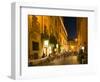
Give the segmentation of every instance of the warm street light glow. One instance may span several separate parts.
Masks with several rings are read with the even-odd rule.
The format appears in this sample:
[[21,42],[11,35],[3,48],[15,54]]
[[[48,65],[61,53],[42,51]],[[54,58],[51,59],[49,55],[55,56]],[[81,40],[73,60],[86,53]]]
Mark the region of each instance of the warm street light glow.
[[48,47],[49,41],[50,40],[44,40],[44,47]]
[[42,16],[36,15],[28,15],[28,66],[41,66],[58,65],[64,65],[88,64],[88,36],[87,38],[88,30],[88,17],[78,17],[60,16],[46,16],[40,15]]
[[83,51],[84,53],[84,49],[85,49],[83,45],[81,48]]
[[84,46],[82,46],[82,50],[84,50]]
[[57,50],[55,47],[54,51],[56,52]]
[[75,41],[76,42],[79,40],[76,38]]
[[56,48],[58,48],[58,44],[56,44]]
[[71,47],[72,51],[74,48],[73,44]]

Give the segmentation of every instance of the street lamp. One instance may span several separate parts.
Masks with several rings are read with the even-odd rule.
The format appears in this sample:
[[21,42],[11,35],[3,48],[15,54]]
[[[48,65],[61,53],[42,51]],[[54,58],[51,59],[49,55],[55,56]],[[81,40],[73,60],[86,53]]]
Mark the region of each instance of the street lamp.
[[83,45],[81,48],[83,51],[84,52],[85,47]]

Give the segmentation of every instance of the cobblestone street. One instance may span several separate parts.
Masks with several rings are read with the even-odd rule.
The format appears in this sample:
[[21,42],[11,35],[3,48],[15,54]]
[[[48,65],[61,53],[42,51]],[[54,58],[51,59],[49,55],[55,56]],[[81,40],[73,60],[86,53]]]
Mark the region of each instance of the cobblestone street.
[[78,57],[76,55],[72,55],[70,56],[60,56],[62,57],[49,58],[49,57],[40,61],[36,61],[36,63],[33,63],[32,66],[38,66],[39,64],[39,66],[52,65],[70,65],[75,64],[73,65],[78,64],[79,64]]

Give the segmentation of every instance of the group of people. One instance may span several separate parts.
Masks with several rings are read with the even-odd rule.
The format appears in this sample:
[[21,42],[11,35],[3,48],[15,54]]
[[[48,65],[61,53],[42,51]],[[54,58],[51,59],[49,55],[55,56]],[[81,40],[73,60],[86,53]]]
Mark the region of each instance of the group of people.
[[[62,53],[57,53],[55,52],[48,55],[48,58],[49,62],[55,60],[53,59],[65,58],[69,56],[77,56],[77,60],[79,63],[80,64],[87,64],[88,63],[88,59],[87,46],[84,46],[84,49],[80,48],[78,51],[74,52],[66,51]],[[47,55],[43,53],[42,58],[46,57]]]

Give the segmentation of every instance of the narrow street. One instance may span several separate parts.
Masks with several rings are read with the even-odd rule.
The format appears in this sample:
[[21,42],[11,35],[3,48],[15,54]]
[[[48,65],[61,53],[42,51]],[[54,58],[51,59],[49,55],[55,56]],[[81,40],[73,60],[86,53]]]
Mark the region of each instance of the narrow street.
[[55,65],[70,65],[75,64],[73,65],[78,64],[79,64],[77,55],[70,55],[68,56],[61,56],[49,57],[49,56],[45,58],[39,59],[41,60],[36,60],[34,64],[34,61],[33,64],[29,66],[42,66]]
[[77,57],[78,56],[68,56],[66,57],[56,58],[52,61],[51,62],[52,64],[57,65],[66,65],[71,64],[69,65],[74,64],[79,64]]
[[47,16],[29,15],[28,18],[28,52],[28,66],[41,66],[58,65],[69,65],[84,64],[88,64],[88,38],[87,36],[88,32],[87,27],[88,29],[88,19],[85,17],[73,17],[55,16]]

